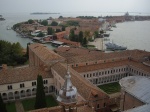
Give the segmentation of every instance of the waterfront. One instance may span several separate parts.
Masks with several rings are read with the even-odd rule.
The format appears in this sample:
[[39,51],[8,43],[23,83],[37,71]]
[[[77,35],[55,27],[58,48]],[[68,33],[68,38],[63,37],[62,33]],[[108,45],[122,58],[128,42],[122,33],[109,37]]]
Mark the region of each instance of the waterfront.
[[[137,21],[133,22],[129,22],[119,23],[117,24],[117,28],[112,28],[113,31],[110,31],[110,40],[119,45],[121,45],[125,46],[129,49],[139,49],[143,50],[150,51],[150,31],[149,33],[150,25],[150,21]],[[30,15],[29,13],[27,14],[3,14],[3,17],[7,20],[3,21],[0,21],[0,39],[2,40],[6,40],[12,42],[20,42],[23,47],[26,48],[26,44],[29,42],[32,42],[31,39],[26,38],[22,38],[16,35],[18,34],[12,30],[7,30],[6,27],[8,26],[12,27],[15,24],[19,22],[26,21],[29,19],[46,19],[50,17],[56,18],[60,16],[61,15],[65,17],[73,17],[78,16],[77,13],[73,14],[69,13],[65,14],[60,14],[42,15]],[[49,48],[53,49],[53,48],[50,44],[46,44]],[[92,16],[99,16],[97,15],[96,14]],[[82,13],[79,14],[79,15],[80,16]],[[89,15],[91,15],[90,13]],[[104,43],[105,45],[105,42]]]

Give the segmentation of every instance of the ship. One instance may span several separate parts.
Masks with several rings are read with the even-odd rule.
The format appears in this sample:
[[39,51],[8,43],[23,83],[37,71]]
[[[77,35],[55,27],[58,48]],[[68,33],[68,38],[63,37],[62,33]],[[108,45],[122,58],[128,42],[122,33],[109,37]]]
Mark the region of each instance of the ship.
[[0,16],[0,21],[4,21],[5,20],[2,16],[1,14]]
[[111,42],[105,44],[107,49],[112,50],[126,50],[128,48],[126,47],[120,46],[114,43],[109,43]]

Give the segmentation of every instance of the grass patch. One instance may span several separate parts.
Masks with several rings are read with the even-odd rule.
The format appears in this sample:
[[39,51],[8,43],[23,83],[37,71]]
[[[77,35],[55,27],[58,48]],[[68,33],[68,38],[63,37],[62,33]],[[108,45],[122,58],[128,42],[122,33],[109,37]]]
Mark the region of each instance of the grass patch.
[[6,103],[6,106],[7,112],[16,112],[16,109],[15,102],[10,102],[12,103]]
[[27,99],[22,101],[22,105],[23,105],[25,111],[34,110],[35,98],[30,98],[32,99]]
[[109,94],[116,93],[116,92],[120,92],[121,88],[119,83],[117,82],[114,83],[106,84],[98,86],[98,87],[104,91],[105,92]]
[[[32,99],[27,99],[22,101],[23,106],[25,111],[34,110],[35,98],[30,98]],[[58,104],[54,98],[52,97],[54,96],[46,96],[46,99],[47,107],[51,107],[58,106]]]
[[46,99],[47,107],[51,107],[58,106],[58,104],[56,100],[55,100],[53,96],[47,96]]

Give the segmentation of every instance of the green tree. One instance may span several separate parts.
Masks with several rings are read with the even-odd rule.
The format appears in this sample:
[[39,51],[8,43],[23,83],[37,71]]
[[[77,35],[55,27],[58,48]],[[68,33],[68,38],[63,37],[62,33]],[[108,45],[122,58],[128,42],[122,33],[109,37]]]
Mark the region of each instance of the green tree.
[[48,25],[48,21],[47,20],[43,20],[41,23],[42,25],[47,26]]
[[31,19],[29,19],[28,22],[30,24],[34,23],[35,22]]
[[13,29],[15,29],[15,30],[21,26],[21,23],[16,23],[18,24],[13,25]]
[[74,30],[72,29],[71,28],[69,38],[71,41],[75,41],[76,40],[75,37]]
[[85,31],[84,33],[84,37],[89,38],[90,36],[90,31]]
[[81,30],[79,33],[79,41],[82,45],[83,41],[83,32]]
[[57,26],[59,24],[55,21],[52,21],[51,26]]
[[38,75],[37,78],[37,89],[36,96],[35,107],[34,105],[35,109],[45,108],[47,106],[46,103],[45,94],[44,90],[43,79],[41,75]]
[[50,27],[47,28],[47,33],[48,35],[52,35],[53,33],[53,29]]
[[56,33],[57,33],[62,31],[60,29],[56,29]]
[[67,25],[70,26],[79,26],[79,22],[77,21],[67,21]]
[[44,37],[45,35],[41,32],[36,36],[39,37]]
[[[13,65],[13,66],[25,61],[25,58],[23,58],[22,48],[20,44],[21,43],[16,42],[18,43],[12,43],[2,40],[0,40],[0,64],[2,64]],[[23,60],[19,62],[18,59],[18,58],[21,59],[22,57]]]
[[83,40],[83,45],[87,45],[87,41],[88,42],[85,36]]
[[63,16],[59,16],[59,19],[63,19]]
[[94,34],[94,38],[97,38],[98,36],[98,31],[95,31]]
[[65,27],[63,25],[62,27],[62,31],[65,31]]
[[100,34],[103,34],[104,32],[104,30],[100,30]]
[[0,95],[0,112],[7,112],[5,104],[2,99],[1,94]]

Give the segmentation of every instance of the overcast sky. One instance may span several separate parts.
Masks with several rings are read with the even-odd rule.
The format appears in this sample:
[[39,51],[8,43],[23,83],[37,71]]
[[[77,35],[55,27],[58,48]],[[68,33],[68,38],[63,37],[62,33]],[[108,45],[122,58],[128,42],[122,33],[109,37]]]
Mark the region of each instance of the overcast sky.
[[150,13],[150,0],[0,0],[0,13],[5,13],[26,12],[61,12],[100,12],[139,12]]

